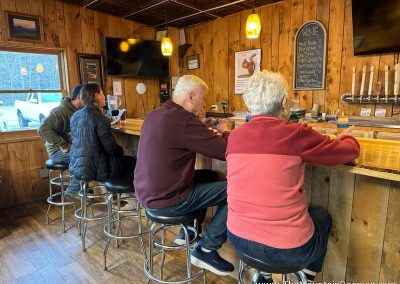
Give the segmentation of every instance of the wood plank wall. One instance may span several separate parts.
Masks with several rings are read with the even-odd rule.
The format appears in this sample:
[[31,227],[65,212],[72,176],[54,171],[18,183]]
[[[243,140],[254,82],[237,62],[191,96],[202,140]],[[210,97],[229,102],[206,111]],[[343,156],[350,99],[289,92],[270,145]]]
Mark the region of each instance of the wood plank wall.
[[[374,64],[376,70],[373,81],[384,81],[384,65],[388,64],[393,71],[395,61],[393,54],[370,56],[353,56],[351,0],[288,0],[272,5],[261,7],[256,10],[262,21],[261,38],[254,40],[248,40],[245,35],[245,23],[250,11],[246,11],[200,25],[186,29],[187,42],[192,44],[186,55],[200,54],[200,69],[187,70],[187,61],[181,73],[198,75],[204,79],[210,88],[209,96],[207,100],[207,107],[214,103],[220,105],[221,101],[228,101],[230,111],[241,111],[246,109],[241,95],[234,95],[234,55],[236,51],[262,47],[262,68],[281,72],[287,79],[291,89],[290,93],[292,98],[302,107],[310,110],[314,102],[319,104],[322,111],[327,112],[340,109],[349,115],[359,115],[361,105],[345,105],[340,102],[340,94],[351,90],[352,67],[357,67],[357,76],[356,93],[360,90],[362,67],[366,64]],[[293,83],[294,39],[297,30],[305,22],[310,20],[318,20],[324,25],[327,31],[327,55],[326,86],[325,90],[305,91],[293,91],[292,87]],[[376,107],[387,109],[386,116],[398,115],[399,109],[390,105],[379,105],[370,104],[363,107],[370,107],[373,114]],[[392,72],[389,90],[393,94],[393,74]]]
[[[67,66],[67,83],[70,91],[79,81],[77,58],[77,53],[94,54],[105,54],[104,37],[126,37],[134,31],[138,30],[142,25],[137,23],[110,15],[55,0],[0,0],[0,22],[2,27],[0,31],[0,45],[9,45],[21,47],[54,48],[60,48],[65,50]],[[158,79],[138,79],[106,76],[105,94],[112,94],[112,81],[121,81],[123,89],[122,106],[126,108],[128,118],[140,117],[144,116],[144,107],[148,111],[160,105],[159,96],[159,84]],[[44,32],[44,44],[7,41],[4,11],[8,11],[41,16],[43,20]],[[148,39],[155,39],[155,32],[153,28],[144,28],[135,34],[135,38]],[[138,82],[144,82],[147,86],[147,93],[143,96],[145,106],[142,105],[142,101],[135,88]],[[178,75],[177,51],[171,58],[170,75]],[[170,33],[174,42],[178,42],[178,31],[170,28]]]

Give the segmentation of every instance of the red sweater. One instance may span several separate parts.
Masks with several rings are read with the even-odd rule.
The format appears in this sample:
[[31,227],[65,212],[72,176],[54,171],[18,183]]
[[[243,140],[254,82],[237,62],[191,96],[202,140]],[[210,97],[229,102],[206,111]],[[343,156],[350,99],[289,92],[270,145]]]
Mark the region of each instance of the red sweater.
[[196,153],[199,153],[209,157],[221,160],[225,160],[225,154],[227,143],[228,133],[224,133],[223,138],[219,135],[215,135],[200,121],[198,117],[171,101],[167,101],[164,106],[153,111],[146,117],[141,130],[137,154],[137,162],[135,170],[134,186],[138,200],[147,208],[155,209],[169,207],[175,205],[178,201],[180,197],[186,198],[194,182],[194,169]]
[[337,165],[352,161],[359,156],[359,145],[356,139],[350,136],[343,136],[339,139],[331,140],[328,136],[324,136],[313,130],[305,124],[292,124],[272,116],[263,115],[254,117],[251,121],[232,131],[230,137],[226,155],[227,165],[228,193],[228,216],[227,225],[229,230],[237,236],[273,247],[286,249],[298,247],[306,243],[314,233],[314,225],[308,213],[306,195],[302,187],[304,176],[305,163],[312,163],[324,165]]

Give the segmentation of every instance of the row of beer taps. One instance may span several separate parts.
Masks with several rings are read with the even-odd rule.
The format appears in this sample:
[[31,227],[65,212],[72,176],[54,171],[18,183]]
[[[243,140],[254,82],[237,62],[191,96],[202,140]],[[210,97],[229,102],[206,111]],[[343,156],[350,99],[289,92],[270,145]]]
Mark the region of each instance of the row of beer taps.
[[374,72],[374,65],[370,64],[369,80],[368,87],[367,95],[364,95],[365,91],[365,85],[367,73],[367,69],[368,65],[364,65],[362,73],[361,82],[360,92],[359,96],[355,96],[356,76],[356,69],[354,66],[352,69],[352,83],[351,94],[347,93],[342,95],[341,100],[345,103],[400,103],[399,92],[400,67],[400,63],[397,63],[394,68],[394,86],[393,95],[389,95],[390,66],[385,64],[384,69],[385,73],[384,82],[384,95],[380,95],[381,86],[381,82],[373,82]]

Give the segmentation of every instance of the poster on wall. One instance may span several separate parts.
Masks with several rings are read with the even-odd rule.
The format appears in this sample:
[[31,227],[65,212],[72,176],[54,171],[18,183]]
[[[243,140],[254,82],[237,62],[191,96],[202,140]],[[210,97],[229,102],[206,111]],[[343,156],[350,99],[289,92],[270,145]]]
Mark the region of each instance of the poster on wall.
[[261,49],[253,49],[251,50],[247,50],[243,51],[235,52],[235,94],[243,94],[243,91],[249,79],[254,73],[256,71],[260,71],[261,59]]

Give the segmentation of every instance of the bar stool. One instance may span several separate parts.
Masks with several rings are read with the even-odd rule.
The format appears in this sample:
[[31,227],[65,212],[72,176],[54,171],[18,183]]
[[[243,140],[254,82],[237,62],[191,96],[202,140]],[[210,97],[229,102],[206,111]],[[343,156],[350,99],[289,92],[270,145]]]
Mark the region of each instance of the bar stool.
[[[91,221],[95,221],[104,220],[108,217],[105,211],[100,214],[95,216],[93,212],[93,207],[102,206],[106,207],[106,197],[107,193],[105,190],[104,184],[98,182],[96,185],[90,186],[90,181],[84,181],[80,180],[80,190],[79,195],[81,199],[81,207],[75,210],[74,214],[78,221],[78,231],[81,236],[82,251],[86,251],[86,241],[87,223]],[[91,216],[87,213],[89,208],[91,212]],[[94,192],[99,189],[99,194]],[[104,201],[98,201],[102,199]]]
[[[70,180],[71,176],[64,173],[69,169],[69,164],[59,163],[54,163],[50,158],[45,162],[46,168],[50,171],[48,172],[49,192],[49,196],[47,199],[48,205],[49,203],[48,209],[46,215],[46,224],[49,224],[49,212],[52,205],[61,206],[62,230],[64,233],[66,232],[65,227],[65,206],[72,205],[75,207],[74,201],[66,202],[64,198],[64,187],[70,183],[65,179]],[[60,192],[53,193],[53,186],[55,185],[60,187]],[[53,176],[53,172],[59,172],[59,176]],[[55,200],[59,196],[61,200]]]
[[[174,217],[157,215],[146,209],[146,217],[152,222],[149,233],[149,255],[145,258],[144,271],[149,281],[155,281],[160,283],[173,284],[190,282],[202,275],[203,277],[203,283],[206,283],[206,277],[205,270],[203,269],[192,276],[191,267],[191,260],[190,245],[194,243],[197,238],[197,218],[201,216],[202,211],[200,210],[179,216],[172,216]],[[185,250],[186,256],[186,267],[187,277],[181,280],[171,281],[167,281],[163,279],[163,268],[165,256],[165,251],[178,250],[180,249]],[[165,231],[171,228],[175,228],[177,227],[182,228],[185,234],[185,243],[182,245],[172,245],[165,244],[164,239]],[[160,278],[156,278],[153,273],[153,259],[158,254],[162,254],[160,269]],[[191,242],[189,239],[189,230],[192,231],[195,236]],[[161,242],[156,242],[155,237],[159,233],[161,233]],[[194,227],[185,225],[185,223],[193,222],[194,219]],[[159,247],[160,250],[154,252],[154,247]],[[157,224],[161,226],[157,230],[156,228]]]
[[[104,270],[107,270],[106,258],[111,239],[116,239],[117,248],[119,246],[119,240],[124,240],[136,238],[139,239],[143,255],[146,257],[145,252],[144,244],[142,236],[145,232],[142,231],[142,220],[141,205],[140,203],[136,198],[133,182],[133,173],[122,177],[111,178],[105,183],[105,187],[108,192],[107,204],[108,220],[104,227],[104,233],[108,239],[103,254],[104,266]],[[123,235],[121,223],[123,219],[131,219],[133,218],[137,220],[137,233],[128,235]],[[132,209],[121,209],[120,205],[121,201],[133,201],[135,205]],[[121,197],[123,193],[125,197]],[[115,224],[117,224],[116,229]]]
[[235,249],[240,259],[240,265],[238,275],[239,284],[243,284],[243,276],[249,269],[253,268],[258,271],[253,275],[252,283],[254,283],[261,271],[265,272],[267,273],[261,273],[270,276],[271,273],[282,274],[282,283],[287,283],[288,279],[288,275],[291,274],[295,277],[298,282],[303,284],[307,283],[307,280],[305,274],[302,270],[305,267],[295,266],[279,267],[271,266],[257,259],[250,256],[236,248]]

